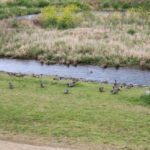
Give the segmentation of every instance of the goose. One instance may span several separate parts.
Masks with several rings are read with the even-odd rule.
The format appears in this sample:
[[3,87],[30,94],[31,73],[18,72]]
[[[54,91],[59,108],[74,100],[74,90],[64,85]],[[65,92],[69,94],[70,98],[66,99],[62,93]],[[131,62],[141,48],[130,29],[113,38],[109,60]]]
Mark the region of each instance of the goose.
[[11,77],[14,75],[13,73],[9,72],[6,73]]
[[14,73],[14,76],[17,77],[24,77],[26,75],[24,74],[18,73]]
[[118,86],[117,85],[117,80],[115,80],[114,87]]
[[71,92],[67,89],[64,89],[64,94],[69,94]]
[[9,89],[13,89],[14,88],[11,82],[9,82],[8,87]]
[[112,94],[118,94],[119,90],[118,89],[114,89],[110,91]]
[[79,80],[80,79],[72,78],[72,81],[74,84],[78,82]]
[[104,90],[105,92],[104,87],[100,87],[99,90],[99,92],[104,92]]
[[33,74],[32,73],[32,77],[37,78],[37,75]]
[[46,87],[45,86],[45,85],[42,81],[40,84],[41,89],[42,88]]
[[125,87],[128,89],[130,89],[134,87],[134,85],[132,84],[130,84]]
[[53,80],[61,80],[61,77],[54,77]]
[[74,87],[75,85],[75,83],[74,82],[70,82],[66,84],[69,86],[67,87]]

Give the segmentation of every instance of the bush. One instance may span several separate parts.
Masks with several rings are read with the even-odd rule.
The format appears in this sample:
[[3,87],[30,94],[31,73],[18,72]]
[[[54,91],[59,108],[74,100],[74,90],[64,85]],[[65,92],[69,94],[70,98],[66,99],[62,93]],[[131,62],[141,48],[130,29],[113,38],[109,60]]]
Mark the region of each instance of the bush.
[[74,5],[70,5],[62,9],[61,8],[57,8],[53,6],[49,6],[43,9],[41,12],[43,16],[42,18],[43,20],[43,25],[46,27],[55,27],[60,29],[64,29],[73,28],[82,21],[82,16],[78,14],[74,13],[80,10],[81,9]]
[[137,32],[136,31],[132,29],[131,29],[127,31],[128,34],[133,35]]
[[48,26],[49,27],[57,25],[58,20],[57,9],[57,8],[53,6],[49,6],[43,9],[42,10],[41,12],[43,16],[42,20],[43,19],[44,26]]
[[108,2],[107,2],[103,4],[103,8],[107,8],[110,7]]
[[113,8],[117,10],[119,7],[119,5],[117,4],[113,4]]
[[123,4],[122,7],[122,9],[129,9],[131,7],[130,4]]
[[15,28],[19,26],[19,21],[16,19],[15,19],[10,22],[10,26],[13,28]]
[[[17,0],[16,3],[19,7],[20,6],[32,7],[32,5],[33,5],[31,1],[23,0]],[[13,1],[13,3],[14,3],[14,2]]]
[[42,7],[40,8],[45,7],[49,5],[49,2],[41,0],[38,2],[38,7]]
[[66,6],[68,6],[73,5],[78,7],[78,9],[79,7],[81,11],[82,10],[86,11],[90,10],[90,6],[84,3],[85,4],[78,2],[68,2]]

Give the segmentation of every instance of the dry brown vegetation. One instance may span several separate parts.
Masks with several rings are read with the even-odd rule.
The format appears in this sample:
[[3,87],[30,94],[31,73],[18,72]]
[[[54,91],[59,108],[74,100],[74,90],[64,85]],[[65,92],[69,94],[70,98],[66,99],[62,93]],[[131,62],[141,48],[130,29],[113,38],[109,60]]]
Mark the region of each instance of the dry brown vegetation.
[[33,21],[29,20],[9,20],[0,22],[0,55],[6,57],[31,59],[37,59],[45,63],[69,63],[75,64],[79,63],[90,64],[101,64],[116,65],[120,64],[133,65],[137,65],[142,60],[146,60],[148,64],[150,61],[150,26],[148,22],[149,16],[141,17],[140,15],[127,13],[126,15],[115,13],[110,15],[99,15],[88,17],[86,15],[86,20],[78,28],[65,30],[49,29],[45,29],[40,26],[39,27],[40,21],[37,19]]

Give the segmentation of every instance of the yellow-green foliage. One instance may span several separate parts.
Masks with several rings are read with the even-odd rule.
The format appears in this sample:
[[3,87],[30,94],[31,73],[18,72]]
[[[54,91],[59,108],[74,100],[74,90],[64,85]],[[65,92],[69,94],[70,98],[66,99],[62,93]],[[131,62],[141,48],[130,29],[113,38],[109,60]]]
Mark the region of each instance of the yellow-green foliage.
[[52,16],[56,16],[57,8],[53,6],[49,6],[41,10],[41,11],[43,15],[43,19],[45,20],[49,20],[47,19],[54,17]]
[[44,22],[46,26],[52,27],[56,27],[60,29],[63,29],[72,28],[76,26],[80,23],[81,23],[82,19],[82,15],[80,14],[74,13],[81,10],[80,9],[80,8],[75,5],[70,5],[66,7],[62,9],[63,8],[57,8],[53,6],[49,6],[45,8],[40,12],[42,12],[42,16],[43,22]]
[[150,13],[147,11],[146,11],[141,7],[137,8],[132,8],[127,11],[127,17],[131,20],[135,21],[140,17],[141,18],[142,17],[144,19],[148,19]]
[[121,20],[122,16],[119,12],[114,13],[110,14],[110,15],[109,18],[110,16],[110,20],[112,23],[116,23]]

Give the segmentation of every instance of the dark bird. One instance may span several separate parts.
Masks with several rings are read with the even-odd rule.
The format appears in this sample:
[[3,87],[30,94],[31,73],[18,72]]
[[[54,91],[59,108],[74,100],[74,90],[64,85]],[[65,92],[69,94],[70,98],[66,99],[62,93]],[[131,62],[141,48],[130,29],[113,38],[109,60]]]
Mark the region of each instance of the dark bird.
[[8,72],[7,73],[11,78],[14,74],[15,73]]
[[67,87],[74,87],[75,85],[75,83],[74,82],[70,82],[66,84],[69,86]]
[[42,81],[40,84],[41,89],[42,88],[46,87],[45,86],[45,85]]
[[53,80],[61,80],[63,78],[61,77],[54,77]]
[[118,94],[119,90],[118,89],[114,89],[110,91],[112,94]]
[[104,90],[105,92],[104,87],[100,87],[99,90],[99,92],[104,92]]
[[14,76],[17,77],[24,77],[26,75],[24,74],[18,73],[14,73]]
[[128,89],[130,89],[134,87],[134,85],[132,84],[130,84],[125,87]]
[[37,78],[39,78],[39,75],[32,74],[32,77]]
[[114,87],[118,86],[117,85],[117,81],[115,79]]
[[105,69],[109,66],[107,64],[105,64],[101,65],[101,67]]
[[74,84],[78,82],[79,80],[80,79],[72,78],[72,81]]
[[9,89],[13,89],[14,88],[11,82],[9,82],[8,87]]
[[68,89],[64,89],[64,94],[69,94],[70,93]]
[[113,90],[117,90],[120,91],[122,87],[120,84],[119,85],[115,79],[115,82],[113,86]]

